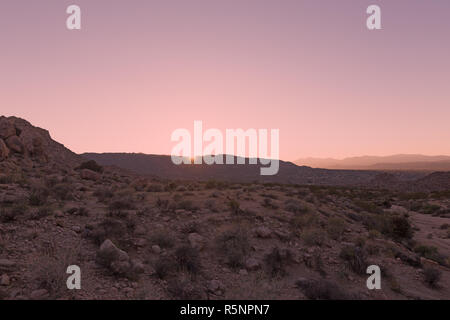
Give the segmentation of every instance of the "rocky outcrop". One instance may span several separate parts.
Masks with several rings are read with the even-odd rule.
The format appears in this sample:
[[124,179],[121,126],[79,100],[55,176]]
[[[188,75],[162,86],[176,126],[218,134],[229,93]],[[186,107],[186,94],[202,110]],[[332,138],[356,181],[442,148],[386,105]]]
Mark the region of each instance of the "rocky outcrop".
[[0,161],[4,161],[8,158],[16,158],[31,162],[29,161],[44,163],[50,162],[55,163],[60,166],[69,167],[73,167],[82,162],[80,157],[52,139],[48,131],[34,126],[25,120],[14,117],[8,117],[0,116]]
[[10,151],[7,147],[3,139],[0,138],[0,161],[2,161],[8,158]]

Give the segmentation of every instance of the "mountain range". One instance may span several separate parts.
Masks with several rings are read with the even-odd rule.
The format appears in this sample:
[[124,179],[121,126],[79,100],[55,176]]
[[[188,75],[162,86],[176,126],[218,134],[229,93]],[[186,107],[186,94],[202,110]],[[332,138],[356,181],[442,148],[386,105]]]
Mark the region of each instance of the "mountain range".
[[298,165],[303,165],[315,168],[340,169],[367,170],[393,170],[416,171],[450,171],[450,156],[442,155],[434,156],[430,156],[418,154],[396,154],[398,155],[382,156],[368,156],[350,157],[342,159],[326,158],[313,158],[311,157],[299,159],[293,162]]

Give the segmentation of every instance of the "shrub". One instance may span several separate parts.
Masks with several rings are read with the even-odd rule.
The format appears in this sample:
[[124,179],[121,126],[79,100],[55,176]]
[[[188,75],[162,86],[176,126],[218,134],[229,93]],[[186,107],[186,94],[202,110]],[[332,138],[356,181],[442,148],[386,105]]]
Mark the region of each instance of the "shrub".
[[162,248],[171,248],[173,247],[175,243],[175,239],[173,235],[169,232],[165,230],[161,230],[154,233],[149,237],[151,242],[154,244],[156,244]]
[[174,269],[175,265],[176,264],[174,260],[168,257],[163,257],[161,256],[155,261],[154,266],[155,274],[156,274],[158,278],[163,279],[167,277],[172,271]]
[[93,227],[93,228],[87,235],[94,240],[95,243],[99,245],[107,239],[116,240],[121,240],[126,233],[126,226],[121,221],[111,218],[106,218],[105,220]]
[[83,169],[87,169],[100,173],[104,172],[103,171],[103,167],[97,164],[97,162],[93,160],[89,160],[89,161],[84,162],[79,166],[75,169],[79,170]]
[[318,228],[312,228],[305,230],[302,235],[302,238],[307,246],[312,246],[316,245],[318,246],[322,246],[326,240],[326,234],[322,229]]
[[242,266],[248,253],[250,250],[250,245],[248,235],[242,228],[237,228],[226,231],[219,235],[216,241],[217,242],[217,246],[221,253],[225,258],[228,265],[233,268],[237,268]]
[[439,253],[437,248],[432,246],[420,245],[419,245],[414,248],[414,251],[423,257],[427,259],[435,261],[439,263],[439,264],[446,265],[444,256]]
[[292,199],[288,199],[285,203],[285,210],[291,212],[299,214],[306,213],[310,212],[310,208],[302,203],[302,202]]
[[182,246],[178,248],[175,252],[175,257],[179,270],[187,271],[191,274],[197,274],[200,270],[201,266],[200,265],[200,259],[199,254],[197,250],[191,247],[186,245],[187,246]]
[[46,204],[49,194],[48,190],[44,188],[35,188],[37,189],[33,189],[29,197],[29,204],[32,206],[41,206]]
[[54,194],[56,198],[56,199],[64,201],[73,199],[72,191],[73,187],[69,185],[60,183],[62,184],[55,184],[57,185],[53,186],[52,191]]
[[356,273],[361,275],[365,274],[368,264],[366,260],[366,254],[364,250],[360,247],[354,246],[347,246],[342,249],[340,253],[340,257],[347,262],[351,270]]
[[329,235],[332,239],[336,240],[342,235],[345,230],[345,222],[342,218],[336,217],[334,217],[330,219],[329,218],[328,223],[326,229]]
[[332,282],[324,280],[299,280],[296,284],[301,290],[308,299],[313,300],[345,300],[350,299],[349,295],[344,292],[340,289],[338,285]]
[[38,208],[36,211],[32,212],[30,218],[36,220],[38,220],[52,215],[53,214],[53,210],[49,207],[48,206],[45,206]]
[[440,270],[432,268],[426,268],[423,273],[424,276],[424,280],[426,284],[433,288],[437,288],[439,283],[441,279],[442,274]]
[[202,290],[191,281],[187,276],[181,276],[168,282],[167,290],[173,299],[182,300],[197,300],[202,299]]
[[228,206],[231,212],[236,215],[240,214],[243,211],[240,209],[240,205],[238,201],[234,200],[230,200],[228,203]]
[[270,253],[266,255],[264,259],[266,267],[268,272],[272,277],[279,276],[285,276],[287,273],[285,267],[292,259],[292,252],[287,249],[281,250],[277,247],[274,247]]

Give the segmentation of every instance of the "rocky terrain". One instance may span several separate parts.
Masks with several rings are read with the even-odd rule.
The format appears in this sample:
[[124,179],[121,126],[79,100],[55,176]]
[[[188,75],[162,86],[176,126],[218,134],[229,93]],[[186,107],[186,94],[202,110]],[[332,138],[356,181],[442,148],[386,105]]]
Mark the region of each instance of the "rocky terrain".
[[[239,182],[215,180],[171,180],[139,175],[115,167],[103,166],[78,156],[52,140],[47,131],[35,127],[21,119],[0,117],[0,299],[426,299],[450,299],[450,190],[441,188],[417,192],[343,186],[257,182]],[[82,270],[81,290],[68,290],[66,284],[68,265],[78,265]],[[366,268],[370,265],[378,265],[382,270],[381,290],[368,290]],[[437,179],[447,181],[444,174],[438,174]]]

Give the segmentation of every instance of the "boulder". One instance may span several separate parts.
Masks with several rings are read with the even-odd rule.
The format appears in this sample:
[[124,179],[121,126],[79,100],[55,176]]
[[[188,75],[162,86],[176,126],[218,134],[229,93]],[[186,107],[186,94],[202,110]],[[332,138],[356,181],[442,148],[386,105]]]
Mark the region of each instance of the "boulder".
[[102,176],[98,173],[94,171],[87,169],[82,169],[80,173],[80,177],[85,180],[87,180],[98,181],[101,177]]
[[15,136],[16,134],[16,129],[14,125],[7,119],[5,117],[1,117],[0,120],[0,138],[5,139],[10,138],[8,137]]
[[260,238],[270,238],[272,233],[270,229],[266,227],[263,226],[258,228],[255,231],[256,235]]
[[195,249],[199,250],[203,249],[204,245],[204,238],[200,235],[196,233],[190,233],[188,237],[188,241],[189,241],[191,247]]
[[259,262],[259,261],[254,258],[250,258],[245,261],[245,266],[248,271],[253,271],[258,270],[261,266]]
[[15,136],[12,136],[6,139],[6,144],[9,149],[13,152],[17,153],[22,154],[25,152],[25,148],[22,142],[19,137]]
[[0,271],[12,271],[14,270],[16,266],[15,262],[12,261],[7,259],[0,259]]
[[10,152],[3,139],[0,138],[0,161],[2,161],[6,159],[9,155],[9,151]]

